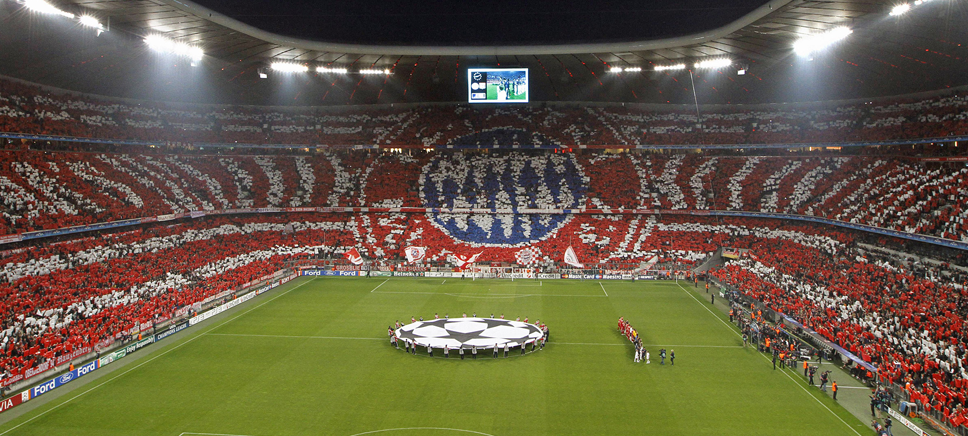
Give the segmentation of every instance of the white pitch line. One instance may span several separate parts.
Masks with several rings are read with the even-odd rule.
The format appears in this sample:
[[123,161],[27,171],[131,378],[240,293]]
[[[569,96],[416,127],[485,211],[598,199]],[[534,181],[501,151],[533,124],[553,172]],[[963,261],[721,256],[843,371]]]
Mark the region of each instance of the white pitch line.
[[607,291],[605,289],[602,283],[600,282],[598,282],[601,288],[605,294],[606,297],[608,297]]
[[54,406],[1,433],[0,436],[2,436],[53,411],[66,404],[106,384],[131,372],[199,338],[204,336],[209,332],[231,322],[240,317],[302,286],[315,280],[311,279],[284,292],[270,299],[212,327],[207,331],[189,339],[117,375],[94,386],[89,389]]
[[[810,397],[814,399],[819,404],[831,414],[839,420],[858,436],[861,436],[859,432],[850,425],[812,394],[785,371],[780,371],[785,375]],[[677,282],[678,287],[700,305],[715,318],[723,324],[734,334],[741,337],[742,335],[735,330],[734,330],[732,325],[726,322],[721,318],[715,315],[705,304],[684,288]],[[764,354],[760,353],[760,356],[766,360],[771,362],[770,358],[767,358]]]
[[446,279],[442,281],[441,285],[442,285],[446,283]]
[[[738,345],[733,346],[723,345],[678,345],[656,344],[643,344],[643,346],[650,347],[667,347],[671,348],[675,347],[684,348],[744,348]],[[581,343],[559,342],[548,342],[549,344],[564,345],[596,346],[631,346],[633,343]]]
[[216,333],[206,333],[206,335],[213,336],[224,336],[247,337],[281,338],[290,338],[313,339],[323,339],[346,340],[384,340],[384,338],[362,337],[342,337],[320,336],[281,335],[251,334]]
[[216,436],[251,436],[249,435],[225,434],[223,433],[208,433],[188,432],[184,432],[179,434],[179,436],[190,435]]
[[388,278],[382,282],[378,285],[372,290],[371,289],[371,293],[375,291],[388,281],[389,281],[389,278]]
[[386,432],[398,431],[405,430],[442,430],[451,431],[462,432],[480,435],[485,436],[493,436],[493,435],[486,433],[476,431],[460,429],[449,428],[427,427],[409,427],[407,428],[400,428],[384,429],[364,432],[355,434],[350,436],[359,436],[377,433]]
[[469,298],[496,298],[533,297],[583,297],[606,298],[606,296],[600,295],[568,295],[546,294],[492,294],[477,296],[470,294],[448,293],[433,292],[401,291],[396,291],[384,292],[373,292],[379,294],[405,294],[428,295],[444,295]]

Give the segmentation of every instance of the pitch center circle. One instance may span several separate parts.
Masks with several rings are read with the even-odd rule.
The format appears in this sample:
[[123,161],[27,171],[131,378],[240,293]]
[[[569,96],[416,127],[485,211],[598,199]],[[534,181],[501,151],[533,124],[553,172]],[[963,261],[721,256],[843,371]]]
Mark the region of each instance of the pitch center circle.
[[422,348],[449,349],[488,349],[508,347],[515,347],[531,344],[542,338],[543,332],[539,326],[519,321],[490,318],[456,318],[420,321],[405,325],[393,332],[399,340],[409,341]]

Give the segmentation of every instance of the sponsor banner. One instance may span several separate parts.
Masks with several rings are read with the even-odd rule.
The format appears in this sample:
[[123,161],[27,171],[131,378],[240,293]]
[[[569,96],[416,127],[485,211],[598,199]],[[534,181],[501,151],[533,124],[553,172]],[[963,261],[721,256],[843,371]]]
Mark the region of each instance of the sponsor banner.
[[158,215],[157,217],[157,221],[160,222],[170,221],[176,219],[176,214],[167,214],[163,215]]
[[72,360],[78,357],[82,356],[91,352],[93,347],[82,347],[71,352],[67,354],[61,355],[57,357],[55,365],[59,366]]
[[531,279],[535,278],[535,273],[512,273],[508,274],[499,274],[499,278],[522,279]]
[[897,412],[892,408],[888,408],[889,415],[897,421],[912,431],[919,436],[931,436],[926,432],[909,420],[908,418]]
[[[570,279],[593,280],[622,280],[626,275],[618,275],[608,274],[604,275],[600,274],[562,274],[561,277],[563,279]],[[627,275],[630,279],[632,275]]]
[[545,280],[554,279],[560,279],[562,278],[560,274],[559,274],[540,273],[542,274],[538,274],[535,276],[539,279]]
[[258,294],[255,292],[251,292],[236,299],[211,309],[190,319],[189,321],[189,325],[194,325],[212,317],[238,305],[255,297]]
[[313,207],[289,207],[283,209],[287,212],[316,212],[317,208]]
[[401,271],[397,271],[393,272],[393,277],[424,277],[425,273],[421,272]]
[[444,274],[446,273],[442,272],[426,272],[425,274],[424,272],[424,277],[435,278],[440,278],[445,277]]
[[390,271],[370,271],[369,274],[370,277],[390,277],[394,274]]
[[30,399],[30,391],[28,390],[16,395],[3,399],[0,403],[0,413],[4,412],[25,402]]
[[282,208],[274,207],[267,207],[265,208],[258,208],[256,209],[257,213],[277,213],[282,211],[283,209]]
[[171,326],[163,332],[155,335],[155,340],[156,342],[166,338],[185,329],[189,326],[188,322],[184,322]]
[[126,351],[123,347],[122,349],[116,351],[108,354],[104,356],[100,359],[100,365],[104,366],[122,358],[123,358],[127,355]]
[[154,336],[150,336],[142,340],[128,345],[123,348],[126,354],[131,354],[140,349],[153,343],[155,340]]
[[206,216],[206,212],[204,211],[191,211],[190,213],[190,217],[194,219]]
[[343,276],[365,276],[365,272],[357,271],[333,271],[338,274],[334,274],[334,275]]
[[41,384],[29,390],[31,399],[44,394],[58,387],[62,386],[99,368],[100,366],[99,361],[95,360],[87,364],[79,366],[74,370],[63,374],[51,380]]
[[656,280],[656,276],[652,275],[640,275],[636,277],[639,280]]
[[333,268],[337,271],[357,271],[361,270],[361,267],[357,265],[338,265]]

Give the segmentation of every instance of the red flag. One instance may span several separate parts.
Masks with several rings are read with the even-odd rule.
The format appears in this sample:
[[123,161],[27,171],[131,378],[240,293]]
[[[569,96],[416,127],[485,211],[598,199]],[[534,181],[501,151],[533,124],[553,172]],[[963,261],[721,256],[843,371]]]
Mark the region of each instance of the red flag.
[[343,257],[347,259],[355,265],[361,265],[364,261],[361,255],[355,247],[343,253]]
[[461,255],[454,255],[455,263],[458,267],[462,269],[469,265],[474,263],[483,252],[483,251],[469,257]]

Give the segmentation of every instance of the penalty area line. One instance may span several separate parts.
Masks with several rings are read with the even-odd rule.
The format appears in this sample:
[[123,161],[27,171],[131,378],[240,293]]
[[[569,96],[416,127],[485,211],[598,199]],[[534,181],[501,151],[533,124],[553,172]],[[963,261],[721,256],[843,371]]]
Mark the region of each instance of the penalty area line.
[[[785,371],[780,371],[805,393],[851,430],[854,433],[858,436],[862,435],[842,418],[794,379]],[[734,334],[741,337],[742,335],[734,329],[732,325],[728,323],[714,313],[701,301],[677,282],[677,286],[685,293],[693,299],[696,303],[701,305],[709,314],[718,320]],[[763,354],[756,352],[763,358],[769,362],[771,362],[771,360]]]
[[382,282],[374,288],[371,290],[371,294],[372,293],[378,289],[384,284],[390,280],[388,277],[387,279]]
[[607,291],[605,289],[602,283],[600,282],[598,282],[601,288],[605,294],[606,297],[608,297]]
[[189,432],[183,432],[178,435],[181,436],[191,435],[212,436],[252,436],[250,435],[229,434],[219,433],[211,433]]
[[488,433],[470,430],[451,428],[429,427],[409,427],[405,428],[396,428],[375,430],[354,434],[350,436],[360,436],[378,433],[389,432],[413,430],[440,430],[460,432],[475,434],[485,436],[495,436]]
[[211,331],[231,322],[242,316],[271,302],[306,284],[316,280],[311,279],[269,299],[256,306],[250,308],[243,312],[238,314],[211,327],[206,331],[197,335],[158,354],[134,366],[115,376],[96,385],[85,391],[81,392],[74,396],[43,411],[19,424],[4,431],[0,432],[0,436],[6,435],[14,430],[39,418],[71,402],[76,399],[101,387],[143,366],[204,336]]

